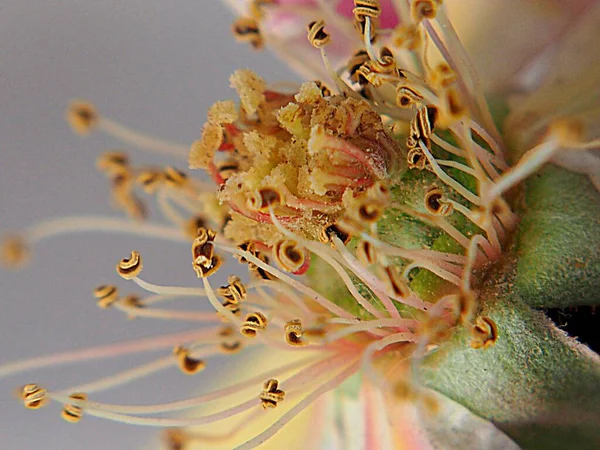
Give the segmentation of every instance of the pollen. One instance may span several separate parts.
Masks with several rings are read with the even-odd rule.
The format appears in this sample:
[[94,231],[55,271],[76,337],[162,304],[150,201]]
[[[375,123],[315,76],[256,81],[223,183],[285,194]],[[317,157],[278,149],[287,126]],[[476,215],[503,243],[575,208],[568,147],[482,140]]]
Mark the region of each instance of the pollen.
[[236,70],[230,78],[231,86],[237,90],[243,108],[246,114],[251,115],[256,113],[260,105],[265,102],[265,96],[266,82],[249,69]]

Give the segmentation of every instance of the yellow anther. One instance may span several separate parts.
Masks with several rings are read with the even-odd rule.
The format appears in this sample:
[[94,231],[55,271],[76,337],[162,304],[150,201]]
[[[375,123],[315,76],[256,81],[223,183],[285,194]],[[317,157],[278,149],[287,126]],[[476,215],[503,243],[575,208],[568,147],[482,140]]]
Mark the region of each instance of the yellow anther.
[[14,234],[15,235],[8,235],[3,238],[0,247],[0,262],[7,267],[12,268],[18,268],[24,266],[30,258],[31,251],[29,246],[26,241],[22,236]]
[[198,277],[203,278],[207,277],[215,273],[221,265],[222,261],[220,257],[214,253],[214,247],[212,244],[216,236],[216,232],[210,229],[202,228],[197,229],[197,236],[192,244],[192,265]]
[[109,152],[105,152],[99,156],[96,162],[96,167],[101,171],[105,172],[110,175],[114,175],[125,172],[129,171],[129,159],[128,155],[124,152],[116,151],[111,151]]
[[279,205],[283,202],[283,197],[281,193],[276,188],[272,187],[264,187],[254,192],[254,194],[249,197],[247,201],[249,208],[255,211],[268,211],[270,207],[274,207]]
[[119,275],[123,278],[127,280],[132,279],[136,277],[141,273],[143,266],[143,262],[141,256],[139,252],[134,250],[131,254],[129,258],[122,259],[117,265],[116,268]]
[[198,233],[198,229],[206,227],[206,220],[203,216],[197,215],[193,216],[185,222],[184,228],[185,234],[193,241],[197,237]]
[[223,338],[223,340],[220,345],[220,347],[223,353],[231,354],[239,352],[242,348],[242,342],[236,338],[236,331],[230,326],[226,326],[219,331],[219,336]]
[[198,373],[204,369],[206,365],[203,360],[196,359],[191,357],[189,349],[182,346],[178,346],[173,350],[173,354],[177,357],[179,366],[181,370],[184,374],[191,375]]
[[284,391],[279,389],[279,384],[278,380],[274,379],[268,379],[264,385],[264,389],[261,393],[259,397],[261,402],[261,405],[264,409],[275,408],[279,402],[284,400],[285,395]]
[[470,344],[472,348],[477,349],[483,348],[485,349],[495,344],[498,338],[498,331],[497,326],[493,320],[486,316],[476,318],[475,324],[472,329],[472,333],[473,337]]
[[311,44],[316,48],[322,48],[330,42],[330,35],[324,30],[325,24],[324,20],[320,20],[309,23],[307,28],[308,30],[308,39]]
[[256,336],[258,332],[263,330],[266,328],[268,321],[266,317],[260,312],[257,312],[246,315],[245,321],[242,325],[240,329],[240,333],[246,337],[252,338]]
[[387,276],[389,286],[395,295],[401,298],[408,298],[410,295],[410,290],[407,283],[402,276],[400,272],[396,266],[385,266],[385,272]]
[[118,288],[113,285],[103,285],[94,289],[93,293],[94,297],[98,299],[97,305],[101,308],[106,309],[113,305],[118,299]]
[[336,237],[341,240],[346,245],[351,239],[351,235],[342,230],[338,225],[334,224],[330,224],[325,226],[321,229],[319,237],[320,241],[324,243],[331,242],[332,238]]
[[355,7],[353,11],[355,18],[358,22],[362,22],[366,20],[366,16],[372,19],[377,19],[381,14],[381,8],[379,0],[354,0]]
[[296,272],[306,263],[306,252],[302,249],[298,247],[296,242],[292,240],[279,240],[273,247],[273,257],[278,264],[285,270],[289,272]]
[[258,22],[256,19],[248,17],[243,17],[236,20],[232,25],[232,29],[235,39],[239,42],[250,44],[254,49],[260,49],[264,46],[264,41],[260,31],[260,27]]
[[438,7],[442,0],[413,0],[411,3],[411,15],[413,19],[416,23],[420,23],[424,19],[434,19],[436,15]]
[[71,102],[68,108],[66,116],[67,121],[73,130],[80,135],[87,135],[97,124],[99,120],[99,116],[94,106],[90,103],[80,100],[76,100]]
[[398,83],[396,90],[396,104],[403,108],[409,108],[416,104],[420,103],[423,99],[423,96],[416,90],[401,83]]
[[286,342],[291,346],[298,347],[304,346],[307,344],[303,338],[303,328],[300,319],[295,319],[286,323],[284,329]]
[[228,285],[218,288],[217,292],[229,302],[236,305],[245,299],[247,295],[247,292],[245,287],[242,283],[239,277],[233,275],[228,277]]
[[47,390],[35,384],[27,384],[21,388],[20,393],[20,397],[23,401],[26,408],[31,409],[38,409],[45,405],[48,401],[47,394]]
[[448,203],[442,190],[436,187],[433,187],[426,193],[425,198],[425,206],[427,211],[435,215],[446,216],[453,212],[453,205],[450,203]]
[[[61,417],[66,421],[70,423],[76,423],[80,421],[83,415],[83,412],[81,407],[69,404],[65,404],[61,413]],[[87,400],[87,395],[84,393],[75,393],[68,396],[72,399],[84,401]]]
[[188,181],[187,175],[183,172],[171,166],[166,166],[164,173],[165,180],[171,187],[180,188],[185,186]]

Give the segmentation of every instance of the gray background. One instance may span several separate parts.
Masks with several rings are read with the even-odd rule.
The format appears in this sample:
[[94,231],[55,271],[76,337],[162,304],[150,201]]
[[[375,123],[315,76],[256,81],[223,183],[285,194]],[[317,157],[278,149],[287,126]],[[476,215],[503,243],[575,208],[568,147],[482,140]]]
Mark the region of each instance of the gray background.
[[[99,1],[83,0],[0,0],[0,231],[14,230],[47,217],[84,213],[113,214],[107,200],[107,182],[94,169],[95,157],[104,149],[117,146],[117,142],[98,133],[86,139],[73,135],[63,119],[64,108],[71,97],[84,97],[94,102],[106,115],[156,135],[186,143],[198,137],[209,105],[219,99],[234,98],[227,77],[237,67],[252,67],[272,81],[290,79],[289,72],[266,53],[257,53],[235,42],[228,31],[234,15],[217,0],[178,1],[156,0]],[[82,235],[72,238],[63,237],[44,242],[36,248],[33,264],[23,272],[0,271],[0,364],[15,359],[190,328],[190,325],[139,320],[127,321],[121,313],[98,310],[90,292],[98,284],[117,281],[124,290],[132,286],[118,282],[113,265],[134,246],[145,255],[145,277],[159,283],[197,284],[189,267],[189,248],[140,239],[102,235]],[[62,421],[57,405],[37,411],[25,410],[14,396],[13,389],[27,382],[39,382],[51,388],[63,388],[149,360],[150,354],[139,358],[129,357],[24,374],[0,381],[0,449],[124,449],[139,446],[157,433],[154,429],[137,428],[85,417],[77,426]],[[157,402],[179,399],[198,386],[198,378],[185,377],[173,369],[101,397],[105,402],[140,403],[142,394]],[[132,152],[137,162],[159,161]],[[214,376],[214,367],[205,375]]]

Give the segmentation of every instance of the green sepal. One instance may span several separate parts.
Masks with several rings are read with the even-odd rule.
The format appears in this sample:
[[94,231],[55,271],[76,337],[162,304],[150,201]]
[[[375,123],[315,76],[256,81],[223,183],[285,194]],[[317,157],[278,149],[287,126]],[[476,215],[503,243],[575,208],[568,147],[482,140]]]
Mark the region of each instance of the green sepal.
[[471,335],[467,327],[459,327],[452,338],[424,360],[420,368],[421,381],[427,386],[461,404],[479,416],[492,422],[525,449],[540,450],[576,448],[580,450],[600,448],[600,357],[565,334],[541,313],[524,304],[519,295],[509,292],[513,283],[512,277],[495,279],[482,289],[479,300],[483,302],[482,315],[486,315],[497,323],[499,335],[496,344],[486,349],[473,349],[470,345]]
[[523,210],[520,214],[522,218],[517,238],[517,260],[516,291],[526,304],[535,307],[560,308],[582,305],[596,305],[600,303],[600,194],[586,177],[555,166],[551,165],[531,177],[526,183]]

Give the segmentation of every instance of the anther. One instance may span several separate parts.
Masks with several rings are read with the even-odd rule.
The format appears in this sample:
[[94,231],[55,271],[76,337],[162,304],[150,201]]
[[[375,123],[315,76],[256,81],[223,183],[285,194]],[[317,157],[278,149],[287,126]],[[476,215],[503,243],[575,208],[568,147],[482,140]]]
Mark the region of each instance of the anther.
[[83,101],[77,100],[70,103],[67,111],[66,118],[72,129],[77,133],[81,135],[86,135],[99,123],[99,116],[94,106],[90,103]]
[[246,316],[245,321],[242,325],[240,329],[240,333],[246,337],[251,338],[255,337],[259,331],[261,331],[265,329],[267,325],[268,321],[266,317],[262,313],[258,312],[254,312]]
[[354,0],[355,7],[353,11],[355,18],[358,22],[364,22],[367,16],[372,19],[377,19],[381,14],[381,8],[379,0]]
[[226,326],[219,331],[219,336],[223,338],[223,340],[220,345],[220,347],[223,353],[231,354],[239,352],[242,348],[242,342],[238,339],[233,338],[236,334],[235,330],[230,326]]
[[445,201],[445,197],[441,189],[433,187],[426,193],[425,198],[425,206],[427,211],[435,215],[446,216],[453,212],[453,208],[452,204]]
[[472,348],[477,349],[483,348],[485,349],[495,344],[498,338],[498,331],[497,326],[491,318],[485,316],[483,317],[477,317],[475,324],[472,330],[473,338],[470,344]]
[[326,243],[332,241],[332,237],[336,237],[342,241],[345,245],[349,243],[351,239],[351,234],[347,233],[341,229],[335,224],[329,224],[322,228],[319,237],[321,242]]
[[113,175],[129,171],[129,158],[127,154],[123,152],[115,151],[110,152],[105,152],[99,156],[96,162],[96,167],[101,171],[105,172],[110,175]]
[[173,354],[177,357],[179,366],[181,370],[184,374],[191,375],[198,373],[204,369],[206,365],[204,361],[190,357],[190,350],[182,346],[178,346],[173,350]]
[[[407,154],[408,169],[415,169],[422,170],[426,167],[427,163],[427,158],[419,147],[411,148],[410,149]],[[408,141],[407,142],[407,147],[410,147]]]
[[35,384],[27,384],[21,388],[20,397],[23,401],[26,408],[31,409],[39,409],[47,403],[47,390]]
[[261,34],[258,21],[252,18],[244,17],[235,21],[232,27],[232,29],[235,39],[239,42],[250,44],[254,49],[258,50],[262,48],[265,43]]
[[30,248],[25,239],[19,235],[8,235],[4,237],[0,245],[0,260],[6,267],[13,268],[19,268],[26,264],[30,256],[31,252]]
[[273,247],[273,256],[276,262],[285,270],[289,272],[296,272],[303,266],[306,261],[306,253],[298,247],[296,242],[292,240],[279,240]]
[[353,82],[363,85],[368,81],[359,75],[358,70],[370,59],[367,50],[362,49],[354,53],[346,65],[348,72],[349,79]]
[[282,196],[280,192],[275,188],[271,187],[266,187],[256,190],[253,195],[248,198],[248,207],[255,211],[268,211],[269,207],[274,207],[280,205],[282,202]]
[[169,429],[164,432],[163,436],[164,448],[166,450],[183,450],[187,447],[186,444],[189,443],[188,435],[185,434],[182,430],[178,429]]
[[300,319],[295,319],[286,323],[284,329],[286,342],[291,346],[298,347],[304,346],[307,344],[303,338],[303,331],[302,324]]
[[219,175],[224,182],[228,180],[231,176],[239,172],[239,163],[234,160],[226,160],[216,164],[216,168]]
[[438,6],[440,0],[413,0],[411,3],[411,15],[413,19],[416,23],[420,23],[424,19],[434,19],[436,15]]
[[261,402],[261,406],[265,409],[274,408],[277,406],[278,402],[283,401],[285,396],[285,392],[279,389],[279,384],[278,380],[274,379],[268,379],[264,384],[264,389],[261,393],[259,397]]
[[165,169],[164,174],[166,182],[171,186],[176,188],[180,188],[184,186],[188,181],[188,176],[183,172],[171,166],[167,166]]
[[385,270],[388,280],[390,286],[395,295],[401,298],[408,298],[410,294],[410,290],[406,282],[403,278],[396,266],[386,266]]
[[[70,423],[78,423],[81,419],[83,415],[83,412],[81,407],[69,404],[65,404],[61,413],[61,417],[66,421]],[[75,393],[70,395],[69,394],[69,398],[83,401],[87,400],[87,395],[84,393]]]
[[383,214],[384,210],[383,205],[373,202],[364,201],[360,205],[357,210],[357,218],[361,221],[367,224],[371,224],[375,223],[380,219]]
[[122,259],[117,265],[116,268],[118,273],[123,279],[130,280],[136,277],[141,273],[143,266],[142,258],[139,252],[134,250],[131,253],[130,257]]
[[186,221],[184,226],[184,230],[187,236],[192,240],[196,238],[198,233],[198,229],[206,227],[206,219],[202,216],[196,215],[191,217]]
[[323,82],[319,80],[315,80],[314,82],[316,86],[320,89],[321,93],[324,98],[333,96],[331,91]]
[[324,29],[326,23],[322,20],[314,21],[308,24],[308,39],[311,44],[316,48],[322,48],[330,42],[330,36]]
[[400,83],[399,83],[396,89],[396,101],[397,105],[403,108],[409,108],[423,100],[423,96],[415,90]]
[[247,295],[247,291],[245,287],[242,283],[239,277],[232,275],[228,277],[228,285],[222,286],[217,290],[218,294],[225,298],[229,302],[236,305],[245,299]]
[[[197,234],[192,244],[192,257],[194,268],[197,266],[201,267],[208,268],[212,265],[214,257],[214,247],[212,243],[216,236],[216,231],[202,227],[197,229]],[[200,274],[198,274],[199,278]]]
[[151,194],[157,191],[161,184],[164,179],[164,173],[160,172],[156,170],[144,170],[136,176],[136,181],[142,188],[146,193]]
[[98,299],[97,305],[101,308],[106,309],[113,305],[118,299],[118,288],[113,285],[103,285],[94,289],[93,293],[94,297]]
[[362,240],[358,243],[356,251],[356,255],[358,259],[366,265],[370,265],[375,264],[378,260],[378,255],[377,251],[375,247],[371,242]]
[[[278,279],[277,276],[262,268],[252,263],[249,263],[249,270],[256,278],[264,280],[269,280],[273,281]],[[259,259],[265,263],[265,264],[269,264],[269,260],[268,256],[261,252],[255,251],[255,257]]]

